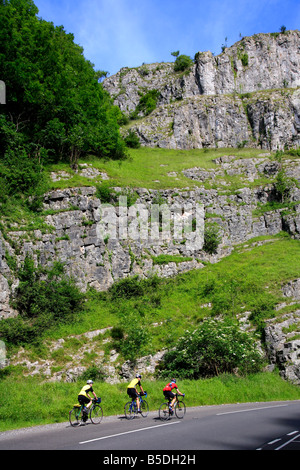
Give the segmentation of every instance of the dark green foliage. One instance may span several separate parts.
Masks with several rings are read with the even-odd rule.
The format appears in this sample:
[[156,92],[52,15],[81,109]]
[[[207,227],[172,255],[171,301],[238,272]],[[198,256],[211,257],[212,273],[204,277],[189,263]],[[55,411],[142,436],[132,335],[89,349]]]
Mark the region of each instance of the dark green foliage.
[[110,97],[98,81],[99,74],[84,56],[82,48],[74,43],[74,35],[65,32],[62,26],[58,27],[38,17],[38,10],[32,0],[0,0],[0,76],[6,87],[6,104],[0,107],[0,175],[2,186],[9,193],[16,186],[20,192],[36,187],[41,177],[42,165],[49,161],[56,162],[63,159],[75,166],[79,157],[91,153],[99,157],[118,159],[126,157],[126,146],[119,133],[119,124],[120,114],[112,104]]
[[244,67],[248,66],[248,59],[249,61],[248,55],[249,54],[246,53],[242,54],[241,59],[242,64]]
[[232,373],[237,369],[242,374],[258,372],[262,366],[262,361],[252,337],[247,333],[240,330],[236,323],[228,319],[215,321],[210,319],[202,323],[197,329],[192,332],[187,332],[178,342],[176,346],[165,355],[161,374],[168,377],[175,376],[182,378],[197,379],[203,377],[209,377],[225,373]]
[[206,224],[204,232],[204,243],[203,247],[204,251],[210,254],[215,254],[220,243],[221,239],[219,235],[219,229],[217,225],[215,224]]
[[189,56],[185,55],[179,55],[178,57],[177,55],[174,65],[174,71],[177,72],[182,72],[187,70],[190,69],[193,64],[193,60]]
[[154,89],[149,91],[141,97],[138,105],[133,113],[131,113],[130,118],[132,119],[136,119],[141,112],[144,116],[150,115],[149,114],[156,108],[158,100],[160,96],[160,92],[158,90]]
[[295,183],[293,179],[288,177],[284,169],[280,169],[276,177],[274,187],[275,185],[275,190],[278,198],[279,198],[281,202],[285,202],[289,201],[290,197],[290,193]]
[[139,148],[140,146],[140,142],[138,137],[136,133],[131,130],[129,130],[127,135],[124,140],[125,140],[126,146],[130,148]]
[[120,326],[114,326],[111,331],[111,335],[112,339],[120,341],[121,340],[124,338],[124,332],[122,327]]
[[96,194],[95,192],[96,197],[100,199],[101,203],[110,203],[113,197],[113,191],[111,187],[111,183],[108,181],[103,181],[102,183],[97,185],[96,188]]
[[36,342],[44,331],[54,325],[73,321],[81,311],[83,307],[84,296],[75,285],[74,281],[64,274],[63,267],[60,263],[55,263],[51,270],[45,270],[40,268],[35,268],[33,259],[27,255],[22,266],[18,273],[18,277],[20,281],[15,293],[13,303],[14,308],[19,312],[19,316],[15,318],[0,321],[0,337],[13,344],[20,344]]
[[106,375],[105,373],[100,366],[100,369],[99,366],[93,365],[94,366],[90,366],[86,371],[84,371],[80,378],[85,381],[87,380],[100,381],[104,381]]
[[130,298],[139,297],[144,295],[151,289],[158,287],[160,283],[159,278],[156,276],[146,280],[139,280],[138,275],[132,277],[128,277],[119,281],[113,284],[113,285],[109,290],[110,295],[114,298],[125,298],[129,299]]

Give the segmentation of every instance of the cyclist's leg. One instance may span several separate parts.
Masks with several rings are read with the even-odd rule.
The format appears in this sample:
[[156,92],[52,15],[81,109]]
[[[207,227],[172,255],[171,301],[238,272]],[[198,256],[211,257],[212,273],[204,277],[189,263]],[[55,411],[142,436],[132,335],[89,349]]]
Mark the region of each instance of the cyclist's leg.
[[89,400],[90,399],[82,395],[78,395],[78,400],[81,406],[82,404],[83,408],[83,415],[85,420],[85,422],[88,416],[88,410],[89,412],[88,405],[93,402]]
[[89,410],[92,404],[92,400],[87,399],[90,401],[86,404],[86,408]]
[[136,398],[137,408],[137,412],[140,413],[140,398],[138,394],[137,394]]
[[170,409],[174,410],[174,405],[176,400],[176,396],[173,392],[169,391],[165,391],[167,392],[164,392],[165,397],[168,399]]

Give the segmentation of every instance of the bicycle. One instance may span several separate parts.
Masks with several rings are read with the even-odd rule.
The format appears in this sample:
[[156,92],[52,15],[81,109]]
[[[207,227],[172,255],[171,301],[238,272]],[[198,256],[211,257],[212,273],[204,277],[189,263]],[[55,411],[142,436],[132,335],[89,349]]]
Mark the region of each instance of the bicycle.
[[79,426],[87,422],[88,416],[93,424],[99,424],[102,420],[103,416],[103,412],[102,408],[99,403],[101,403],[101,398],[91,400],[94,401],[93,402],[90,408],[89,413],[84,412],[85,405],[75,404],[72,409],[69,413],[69,421],[71,426],[74,427]]
[[[132,400],[126,403],[124,408],[125,416],[129,420],[134,418],[138,413],[137,403],[135,398],[132,399]],[[147,417],[149,413],[149,406],[147,402],[142,396],[147,397],[147,392],[144,392],[144,395],[139,394],[140,402],[140,408],[142,417]]]
[[178,419],[183,419],[186,412],[186,406],[182,399],[180,400],[179,401],[178,394],[176,394],[176,401],[174,407],[174,412],[171,408],[170,404],[172,400],[170,398],[168,402],[162,403],[159,409],[159,418],[164,421],[169,419],[175,414]]

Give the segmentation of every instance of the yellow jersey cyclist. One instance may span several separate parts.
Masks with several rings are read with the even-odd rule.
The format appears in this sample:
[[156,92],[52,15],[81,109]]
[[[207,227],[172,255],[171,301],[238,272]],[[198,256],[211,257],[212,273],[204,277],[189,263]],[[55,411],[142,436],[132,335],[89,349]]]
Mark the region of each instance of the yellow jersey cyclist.
[[140,403],[139,394],[137,390],[137,386],[139,386],[141,393],[144,394],[144,391],[141,384],[141,376],[140,374],[136,374],[136,376],[129,384],[127,388],[127,393],[131,399],[136,399],[137,406],[138,410],[138,413],[141,413],[140,407]]
[[89,393],[92,393],[97,400],[97,396],[92,387],[93,383],[93,381],[91,380],[87,380],[87,384],[84,386],[82,388],[78,395],[78,401],[80,405],[84,405],[83,411],[87,418],[88,411],[92,403],[92,398]]

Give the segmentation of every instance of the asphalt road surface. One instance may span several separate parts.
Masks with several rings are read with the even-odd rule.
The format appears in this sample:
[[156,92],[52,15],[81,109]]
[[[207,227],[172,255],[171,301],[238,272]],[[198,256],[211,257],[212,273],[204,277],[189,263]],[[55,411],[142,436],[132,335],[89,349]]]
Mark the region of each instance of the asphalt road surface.
[[[118,464],[122,463],[131,464],[132,469],[138,462],[154,464],[171,463],[161,459],[179,458],[191,460],[183,462],[172,462],[194,464],[196,451],[205,450],[300,450],[300,400],[298,401],[254,403],[187,408],[187,413],[182,421],[173,416],[168,422],[159,421],[157,412],[150,412],[147,418],[139,416],[129,421],[123,416],[104,417],[100,425],[87,424],[73,429],[68,423],[63,423],[0,433],[0,450],[100,450],[99,457],[103,459],[102,463]],[[119,459],[123,456],[132,455],[132,461],[116,462],[112,459]],[[149,451],[155,451],[156,456],[154,457]],[[180,451],[185,452],[180,458]],[[150,457],[152,462],[146,462]],[[105,403],[103,405],[105,415]]]

